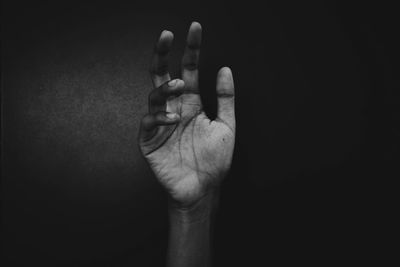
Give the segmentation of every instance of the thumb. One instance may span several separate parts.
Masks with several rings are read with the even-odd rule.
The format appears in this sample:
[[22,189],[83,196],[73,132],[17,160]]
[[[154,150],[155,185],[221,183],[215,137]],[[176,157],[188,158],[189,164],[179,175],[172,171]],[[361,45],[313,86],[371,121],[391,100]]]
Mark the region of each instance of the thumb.
[[233,131],[235,128],[235,122],[234,99],[234,84],[231,69],[227,67],[224,67],[219,70],[217,77],[216,88],[218,100],[218,105],[217,118],[227,124]]

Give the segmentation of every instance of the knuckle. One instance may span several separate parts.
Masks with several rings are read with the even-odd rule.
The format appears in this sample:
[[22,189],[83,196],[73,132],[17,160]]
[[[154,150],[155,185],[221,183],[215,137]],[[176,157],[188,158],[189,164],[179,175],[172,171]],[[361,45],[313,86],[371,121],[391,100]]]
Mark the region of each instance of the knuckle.
[[182,64],[184,69],[191,70],[195,70],[199,67],[198,66],[197,62],[190,61],[192,62],[183,62],[183,64]]

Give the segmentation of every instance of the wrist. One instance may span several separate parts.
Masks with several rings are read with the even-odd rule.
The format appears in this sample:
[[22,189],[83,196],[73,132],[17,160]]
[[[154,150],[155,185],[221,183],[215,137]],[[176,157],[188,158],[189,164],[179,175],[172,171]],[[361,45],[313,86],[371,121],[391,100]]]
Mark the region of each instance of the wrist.
[[184,205],[177,203],[173,200],[169,200],[168,206],[169,212],[171,219],[179,221],[183,223],[190,223],[208,220],[216,209],[218,205],[219,199],[219,189],[214,189],[207,193],[194,203],[190,205]]

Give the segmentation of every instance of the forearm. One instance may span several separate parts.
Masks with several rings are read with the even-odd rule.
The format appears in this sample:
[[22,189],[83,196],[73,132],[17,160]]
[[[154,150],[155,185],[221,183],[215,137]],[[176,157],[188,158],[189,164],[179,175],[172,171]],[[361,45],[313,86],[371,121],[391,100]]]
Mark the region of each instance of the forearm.
[[197,204],[192,207],[183,209],[172,204],[169,205],[169,214],[170,226],[168,250],[167,267],[207,267],[211,265],[211,259],[210,238],[212,227],[213,217],[218,201],[218,192],[213,192],[201,199]]

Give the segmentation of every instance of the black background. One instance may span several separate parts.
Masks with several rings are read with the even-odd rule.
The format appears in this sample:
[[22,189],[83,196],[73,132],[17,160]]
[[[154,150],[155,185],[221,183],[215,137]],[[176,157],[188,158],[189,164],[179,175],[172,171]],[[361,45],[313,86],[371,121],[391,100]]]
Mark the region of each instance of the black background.
[[205,108],[211,118],[215,115],[215,80],[218,69],[226,65],[232,67],[236,89],[237,139],[232,169],[221,189],[221,198],[214,234],[213,252],[216,266],[264,266],[268,264],[292,262],[322,264],[382,260],[377,248],[385,244],[381,239],[392,212],[386,213],[391,194],[380,194],[397,178],[395,160],[399,150],[398,90],[399,86],[398,15],[394,6],[361,3],[279,2],[254,3],[250,1],[209,3],[197,1],[173,2],[104,2],[45,1],[26,3],[3,0],[2,13],[2,209],[4,266],[164,266],[168,223],[167,222],[166,197],[139,153],[136,141],[139,121],[146,111],[147,94],[152,88],[147,72],[154,42],[163,28],[175,32],[175,42],[171,60],[171,72],[177,77],[186,34],[191,21],[199,21],[203,27],[200,80]]

